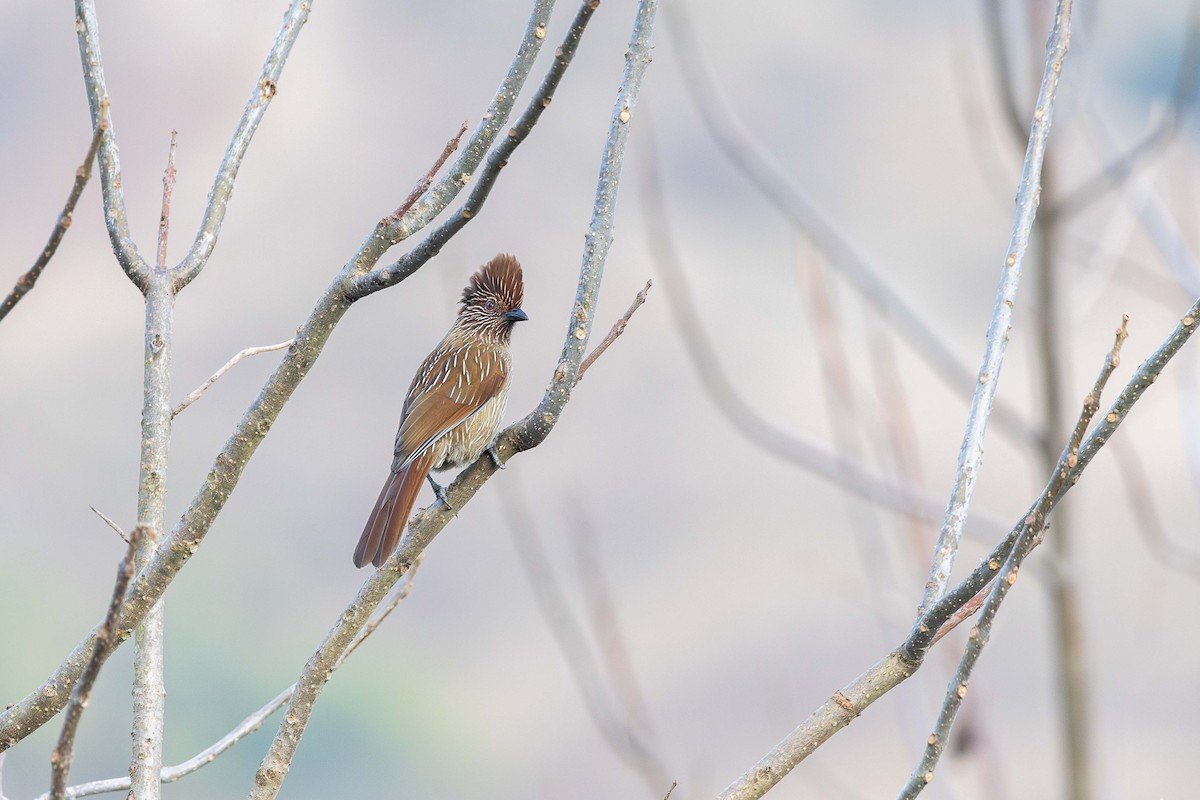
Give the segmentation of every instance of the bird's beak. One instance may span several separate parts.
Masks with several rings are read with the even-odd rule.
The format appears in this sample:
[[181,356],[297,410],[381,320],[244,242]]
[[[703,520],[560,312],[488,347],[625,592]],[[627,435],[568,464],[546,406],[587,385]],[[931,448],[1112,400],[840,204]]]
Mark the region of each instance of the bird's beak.
[[503,318],[508,321],[514,323],[520,321],[526,321],[529,319],[527,314],[522,309],[518,307],[504,313]]

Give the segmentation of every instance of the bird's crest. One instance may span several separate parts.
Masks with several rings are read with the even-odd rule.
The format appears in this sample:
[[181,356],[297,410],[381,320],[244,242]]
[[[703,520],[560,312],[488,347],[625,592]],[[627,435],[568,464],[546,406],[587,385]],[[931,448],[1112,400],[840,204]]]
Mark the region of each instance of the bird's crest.
[[523,300],[523,277],[521,265],[514,256],[507,254],[498,254],[471,276],[468,285],[463,291],[462,302],[464,306],[481,296],[490,295],[506,309],[520,308]]

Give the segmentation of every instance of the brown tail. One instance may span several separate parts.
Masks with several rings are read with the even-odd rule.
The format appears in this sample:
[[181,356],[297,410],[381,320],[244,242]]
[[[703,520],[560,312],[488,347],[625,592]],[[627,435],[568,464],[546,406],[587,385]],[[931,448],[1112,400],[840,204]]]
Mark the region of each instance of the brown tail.
[[420,456],[399,472],[390,473],[364,529],[354,553],[353,560],[356,567],[362,567],[369,561],[376,567],[380,567],[396,547],[420,489],[428,474],[432,463],[432,456],[427,453]]

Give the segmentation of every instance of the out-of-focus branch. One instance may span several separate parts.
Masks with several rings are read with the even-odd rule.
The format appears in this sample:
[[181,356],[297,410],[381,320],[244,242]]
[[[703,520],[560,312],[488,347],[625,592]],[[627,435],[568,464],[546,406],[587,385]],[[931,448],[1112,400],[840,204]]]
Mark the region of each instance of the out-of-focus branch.
[[221,377],[243,359],[258,354],[279,350],[290,346],[295,342],[294,338],[277,344],[247,348],[240,351],[236,354],[203,383],[189,394],[172,410],[172,417],[177,416],[197,399]]
[[1136,527],[1152,556],[1164,566],[1196,580],[1200,579],[1200,552],[1177,543],[1169,536],[1158,510],[1142,459],[1133,440],[1121,439],[1112,444],[1117,453],[1118,472],[1122,479],[1133,515]]
[[[236,486],[245,467],[293,392],[315,363],[336,324],[351,306],[345,292],[350,277],[373,266],[405,230],[421,228],[423,216],[441,209],[431,198],[452,198],[458,190],[443,179],[396,224],[384,218],[331,283],[299,330],[293,345],[242,418],[216,458],[213,467],[188,508],[150,564],[135,577],[119,621],[123,630],[137,625],[200,544]],[[94,649],[93,635],[89,634],[36,690],[0,713],[0,752],[34,731],[61,710],[67,700],[67,689],[75,684]],[[489,116],[467,143],[470,150],[492,140],[505,123],[516,92],[520,91],[544,32],[545,18],[554,0],[536,0],[526,36],[489,110]],[[455,163],[473,169],[474,162],[464,156]]]
[[618,337],[624,333],[626,326],[639,307],[645,302],[652,283],[649,279],[645,286],[636,296],[634,300],[623,316],[615,322],[609,332],[604,338],[582,362],[576,377],[576,384],[581,381],[585,373],[591,365]]
[[1200,72],[1200,2],[1193,0],[1189,4],[1188,21],[1174,88],[1169,102],[1147,132],[1129,149],[1117,155],[1095,174],[1082,181],[1076,188],[1064,193],[1053,201],[1053,209],[1065,218],[1077,214],[1105,195],[1108,190],[1120,187],[1147,157],[1166,148],[1179,134],[1192,108]]
[[652,793],[666,784],[668,773],[652,745],[631,718],[617,708],[613,689],[592,649],[582,628],[572,614],[565,594],[555,577],[553,568],[539,536],[534,518],[523,498],[518,485],[512,484],[502,494],[502,501],[509,528],[522,566],[539,607],[560,648],[594,725],[617,757],[642,778]]
[[110,651],[122,634],[117,625],[117,618],[125,597],[125,591],[134,572],[134,552],[144,532],[139,525],[131,534],[126,554],[118,570],[108,610],[94,637],[95,647],[71,693],[57,745],[51,755],[51,788],[47,796],[53,800],[61,800],[65,796],[66,784],[73,757],[74,740],[80,719],[89,699],[91,690],[103,662],[104,654]]
[[990,638],[992,625],[1000,607],[1017,578],[1020,565],[1040,540],[1045,530],[1050,512],[1069,487],[1070,472],[1078,463],[1078,455],[1085,433],[1100,405],[1101,394],[1109,378],[1119,363],[1121,346],[1128,334],[1126,315],[1115,335],[1115,340],[1091,392],[1087,397],[1068,443],[1062,451],[1046,487],[1021,526],[1013,548],[983,605],[979,621],[971,631],[963,657],[943,703],[936,727],[930,735],[923,755],[915,771],[899,795],[900,800],[913,800],[932,780],[936,766],[947,743],[954,720],[966,694],[970,677],[984,647]]
[[638,185],[651,255],[665,280],[668,305],[687,353],[706,392],[723,415],[742,436],[773,455],[794,464],[882,507],[929,521],[940,521],[944,506],[932,496],[922,494],[903,484],[895,484],[871,475],[856,462],[843,458],[821,446],[776,425],[761,416],[742,396],[718,359],[712,341],[702,323],[689,289],[680,257],[671,236],[658,173],[654,138],[651,133],[642,142]]
[[[719,800],[751,800],[761,797],[818,747],[851,722],[868,706],[912,675],[919,668],[939,630],[975,597],[1007,564],[1019,537],[1027,529],[1026,520],[1033,516],[1035,523],[1040,497],[1019,524],[1012,529],[963,581],[949,591],[920,618],[906,641],[833,696],[747,772],[720,795]],[[1067,455],[1065,478],[1051,477],[1058,487],[1045,514],[1076,484],[1101,448],[1108,443],[1129,412],[1200,325],[1200,302],[1199,298],[1161,346],[1141,364],[1109,409],[1077,449]],[[1028,546],[1038,543],[1032,536],[1025,539]]]
[[[591,225],[587,236],[578,286],[561,357],[541,403],[528,416],[500,434],[493,449],[501,464],[520,452],[536,447],[550,434],[569,399],[593,325],[606,256],[611,242],[615,215],[617,190],[631,121],[650,56],[653,24],[657,7],[657,0],[640,0],[626,59],[625,73],[617,97],[602,160]],[[303,669],[298,687],[269,750],[257,772],[249,800],[264,800],[275,797],[294,755],[317,698],[326,681],[328,669],[349,644],[364,619],[425,547],[499,468],[487,454],[465,469],[446,490],[447,503],[438,503],[413,519],[395,552],[367,581]],[[596,0],[588,0],[588,6],[594,10]],[[544,98],[538,95],[533,102],[541,104]],[[578,37],[574,27],[568,36]],[[585,18],[581,10],[577,23]]]
[[73,220],[74,209],[91,175],[92,168],[104,131],[103,125],[96,127],[85,159],[76,171],[75,178],[71,191],[46,244],[31,268],[19,278],[11,291],[0,304],[0,320],[3,320],[12,309],[33,287],[59,246]]
[[1047,56],[1017,196],[1017,210],[1010,242],[1004,262],[996,303],[988,329],[985,351],[960,451],[955,480],[920,609],[925,612],[945,593],[964,528],[974,487],[982,464],[983,444],[1011,328],[1013,308],[1029,239],[1037,211],[1041,170],[1053,115],[1055,97],[1061,71],[1068,49],[1072,0],[1059,0],[1047,48]]
[[[704,64],[682,4],[672,6],[674,43],[684,66],[682,73],[691,98],[706,128],[724,154],[783,216],[825,256],[831,266],[838,270],[875,309],[890,322],[893,328],[952,390],[960,393],[974,384],[975,374],[926,322],[930,315],[913,309],[883,278],[883,270],[875,266],[848,241],[820,212],[815,204],[772,157],[737,124],[739,116],[727,106]],[[1043,434],[1031,427],[1020,412],[1001,401],[996,404],[994,416],[998,426],[1023,444],[1035,445]]]
[[[160,783],[175,782],[209,764],[251,734],[259,730],[266,721],[289,701],[298,686],[294,683],[266,704],[248,716],[220,739],[191,758],[177,765],[163,767],[160,776]],[[333,670],[339,668],[347,659],[375,630],[400,603],[409,596],[420,561],[419,556],[406,579],[387,607],[367,623],[339,660],[333,665]],[[131,781],[127,775],[68,787],[63,794],[63,800],[129,790]],[[35,800],[51,800],[50,794],[40,796]]]
[[1004,23],[1002,15],[1003,4],[998,0],[983,0],[984,20],[984,33],[993,66],[993,76],[996,82],[1005,127],[1012,142],[1019,145],[1027,141],[1028,133],[1024,115],[1020,110],[1023,104],[1018,98],[1013,77],[1013,66],[1004,32]]

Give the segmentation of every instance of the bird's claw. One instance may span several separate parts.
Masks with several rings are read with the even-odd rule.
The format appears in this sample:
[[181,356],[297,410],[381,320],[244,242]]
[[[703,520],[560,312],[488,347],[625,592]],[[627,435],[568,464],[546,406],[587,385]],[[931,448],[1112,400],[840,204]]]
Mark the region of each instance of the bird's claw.
[[451,506],[447,499],[445,487],[437,483],[432,476],[432,474],[427,474],[426,477],[438,500],[449,509],[453,511],[453,506]]

